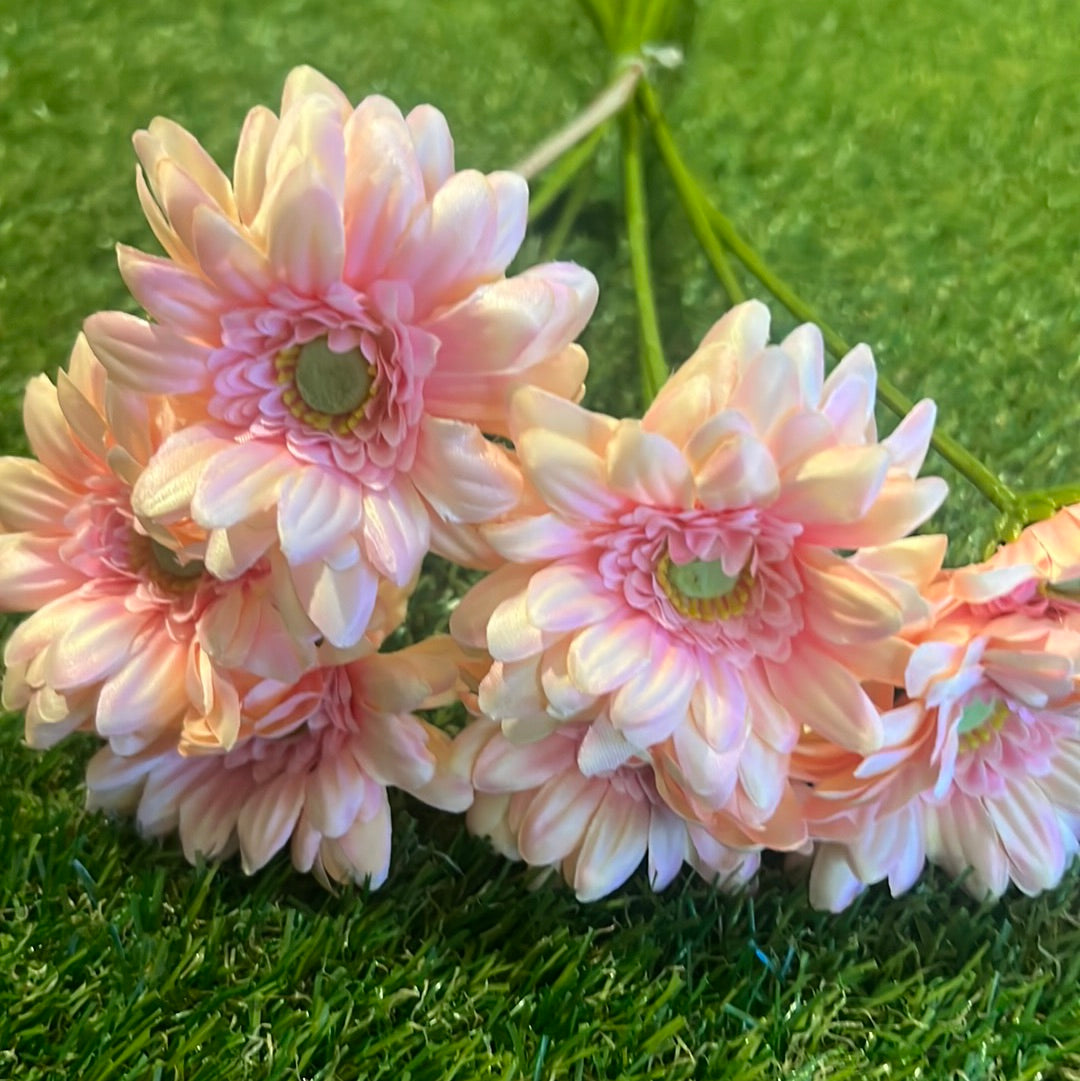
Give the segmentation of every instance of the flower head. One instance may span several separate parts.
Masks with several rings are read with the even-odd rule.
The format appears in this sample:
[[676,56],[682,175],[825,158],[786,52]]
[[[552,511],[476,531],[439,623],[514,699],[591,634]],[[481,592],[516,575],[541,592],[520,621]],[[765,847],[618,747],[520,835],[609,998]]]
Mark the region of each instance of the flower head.
[[[90,763],[87,778],[89,808],[134,812],[139,831],[154,837],[177,832],[187,859],[226,857],[239,848],[245,873],[253,874],[289,843],[294,867],[323,879],[379,886],[387,876],[391,852],[391,821],[387,788],[400,787],[435,807],[463,811],[472,800],[471,786],[450,767],[450,739],[411,712],[444,700],[457,678],[452,649],[444,637],[397,653],[370,655],[347,664],[316,669],[292,688],[268,680],[251,688],[244,702],[247,734],[228,751],[183,755],[168,741],[126,757],[105,746]],[[274,698],[274,724],[266,724],[266,698]]]
[[796,848],[807,836],[788,777],[788,755],[805,728],[858,752],[874,751],[882,740],[880,712],[861,685],[867,679],[901,675],[906,654],[896,635],[905,623],[926,613],[916,586],[934,575],[944,552],[940,538],[903,538],[935,510],[946,490],[938,478],[915,479],[930,438],[934,409],[923,402],[880,444],[873,420],[875,370],[867,348],[853,350],[825,380],[821,334],[809,325],[769,347],[767,309],[753,302],[733,310],[710,331],[696,354],[671,378],[642,420],[612,420],[535,389],[521,389],[513,400],[511,430],[527,486],[520,510],[483,533],[508,563],[474,588],[454,613],[451,630],[467,645],[489,651],[494,661],[479,690],[479,708],[517,742],[540,738],[565,723],[605,723],[660,763],[666,801],[732,844]]
[[[133,509],[131,492],[158,448],[179,423],[168,398],[142,395],[111,385],[81,336],[55,387],[42,375],[28,386],[24,410],[25,428],[36,459],[0,458],[0,602],[5,610],[33,612],[13,633],[5,648],[4,706],[26,711],[26,737],[33,746],[48,746],[79,727],[92,727],[120,753],[132,753],[171,730],[174,740],[200,708],[203,684],[228,682],[227,668],[292,679],[316,662],[318,635],[274,558],[259,558],[232,582],[221,582],[206,572],[206,532],[185,519],[166,527],[142,521]],[[235,736],[235,726],[220,713],[215,738],[227,746]],[[398,617],[400,601],[385,590],[380,605],[387,618]]]
[[[861,758],[808,736],[796,752],[795,773],[812,784],[803,801],[814,838],[823,841],[811,875],[811,899],[820,907],[842,908],[867,885],[887,877],[895,894],[913,884],[927,859],[959,877],[975,897],[1000,896],[1011,882],[1030,895],[1057,884],[1078,847],[1080,832],[1080,631],[1029,611],[1031,600],[1015,596],[1005,612],[991,603],[998,588],[1015,593],[997,567],[944,572],[938,584],[942,601],[934,619],[915,633],[900,697],[883,712],[884,746]],[[974,606],[955,600],[958,590],[982,599]]]
[[139,199],[168,259],[120,247],[120,272],[152,322],[113,312],[88,319],[85,332],[113,379],[134,389],[176,397],[185,413],[186,425],[164,443],[134,493],[138,514],[160,521],[189,516],[210,533],[206,564],[218,578],[235,578],[271,550],[280,549],[306,611],[331,644],[351,648],[365,632],[382,577],[402,586],[413,578],[432,540],[431,517],[444,533],[456,525],[485,521],[507,510],[518,497],[518,479],[503,450],[481,434],[502,432],[509,393],[524,380],[572,397],[579,392],[586,365],[582,350],[569,344],[591,314],[597,293],[591,274],[571,264],[546,264],[507,280],[503,274],[524,236],[527,195],[526,183],[514,174],[455,171],[452,142],[443,115],[426,105],[405,116],[387,99],[370,96],[354,109],[335,85],[309,68],[297,68],[286,81],[280,117],[262,107],[251,110],[242,132],[231,182],[187,131],[160,117],[136,136]]

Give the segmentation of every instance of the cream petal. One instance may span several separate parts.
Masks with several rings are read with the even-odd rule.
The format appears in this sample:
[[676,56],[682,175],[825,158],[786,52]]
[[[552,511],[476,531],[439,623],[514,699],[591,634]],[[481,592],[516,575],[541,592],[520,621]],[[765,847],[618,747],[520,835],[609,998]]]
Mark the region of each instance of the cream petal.
[[801,402],[806,409],[817,409],[820,404],[824,381],[824,344],[821,330],[813,323],[806,323],[795,328],[781,343],[781,348],[796,366],[801,394]]
[[336,570],[318,560],[291,568],[291,572],[298,596],[311,620],[333,646],[347,650],[359,642],[368,626],[375,604],[378,588],[378,578],[368,563],[361,561],[343,570]]
[[346,258],[344,275],[347,281],[358,287],[373,280],[383,271],[398,243],[426,203],[424,179],[408,127],[396,105],[382,97],[373,94],[361,103],[346,122],[344,130],[347,163],[345,209]]
[[599,899],[624,883],[639,865],[646,854],[648,845],[650,808],[647,803],[630,798],[612,788],[607,793],[588,826],[576,863],[572,884],[578,899],[584,902]]
[[602,521],[613,517],[629,507],[629,499],[609,489],[604,461],[595,453],[580,443],[554,432],[531,429],[520,436],[518,443],[519,456],[527,476],[549,507],[557,513],[572,520],[587,521]]
[[352,826],[367,796],[369,781],[359,767],[353,755],[346,753],[324,754],[318,765],[309,775],[307,779],[304,813],[311,827],[324,836],[334,838],[341,836]]
[[495,607],[488,622],[486,633],[487,648],[495,659],[505,661],[514,661],[533,656],[543,650],[548,642],[548,636],[530,621],[525,593],[517,593],[509,596]]
[[880,714],[856,680],[840,664],[805,641],[799,641],[794,647],[790,658],[782,664],[764,663],[767,678],[774,694],[797,722],[810,728],[841,746],[862,754],[871,753],[881,748],[884,736]]
[[427,728],[411,714],[388,714],[364,711],[352,740],[353,752],[366,772],[379,784],[410,790],[421,787],[432,779],[435,769],[434,756],[429,752]]
[[680,649],[655,646],[645,664],[620,686],[612,697],[609,712],[611,722],[630,742],[643,749],[667,739],[677,727],[686,722],[690,706],[690,701],[698,680],[698,673],[692,659]]
[[800,405],[801,391],[799,372],[793,360],[780,347],[768,346],[755,359],[754,363],[746,368],[734,390],[727,407],[741,413],[751,421],[756,432],[765,436],[791,414]]
[[269,109],[263,106],[256,106],[248,112],[239,137],[233,169],[235,199],[239,220],[249,226],[258,214],[266,182],[267,159],[279,124],[278,117]]
[[685,448],[688,439],[711,418],[709,380],[703,373],[680,380],[669,380],[661,389],[642,419],[642,426],[645,430],[658,433],[680,448]]
[[44,680],[53,688],[61,690],[89,684],[108,676],[131,657],[134,640],[147,622],[147,614],[128,612],[120,598],[107,597],[96,600],[85,598],[71,605],[68,619],[62,631],[49,648],[44,660]]
[[186,666],[187,650],[184,646],[172,641],[163,628],[156,633],[146,636],[121,667],[103,683],[96,707],[96,729],[106,739],[138,732],[150,740],[166,728],[175,726],[190,705],[183,675]]
[[220,314],[223,307],[222,298],[206,281],[171,260],[148,255],[122,244],[116,247],[120,274],[132,295],[158,324],[163,324],[186,338],[210,345],[218,344],[220,340]]
[[749,300],[733,307],[711,327],[704,337],[699,348],[722,344],[729,347],[737,357],[744,360],[753,357],[767,346],[771,318],[767,306],[758,300]]
[[[196,440],[189,435],[191,451],[214,451],[200,469],[190,504],[192,518],[205,528],[228,528],[264,512],[276,504],[282,483],[298,467],[291,455],[275,444],[253,440],[241,444],[216,439],[216,446],[208,439]],[[194,430],[188,429],[167,441],[162,450],[171,444],[179,450],[183,447],[180,437]],[[160,506],[159,500],[136,500],[140,513],[147,513],[146,505]],[[184,472],[176,480],[177,487],[183,479],[185,490],[189,482]],[[150,482],[140,481],[137,492],[149,486]],[[177,454],[178,464],[186,464],[185,459]]]
[[865,888],[866,884],[860,881],[852,869],[841,846],[833,844],[823,844],[818,847],[815,853],[809,881],[809,901],[815,909],[838,913],[846,909]]
[[153,119],[146,130],[137,132],[133,138],[136,151],[144,166],[151,172],[160,158],[172,159],[223,211],[231,214],[234,209],[233,192],[228,178],[195,138],[185,129],[170,119],[158,116]]
[[572,640],[568,635],[546,649],[540,662],[540,673],[541,685],[547,700],[547,711],[550,716],[563,721],[579,716],[592,708],[596,701],[596,696],[585,693],[575,684],[568,671],[568,653]]
[[306,99],[313,96],[318,96],[329,99],[334,105],[342,121],[351,112],[352,106],[344,93],[334,82],[310,65],[299,65],[289,71],[283,89],[281,108],[282,116],[303,105]]
[[[983,800],[984,806],[1008,858],[1011,877],[1021,891],[1030,896],[1058,885],[1066,868],[1066,853],[1062,840],[1061,829],[1054,810],[1033,779],[1014,780],[1003,797]],[[979,862],[973,861],[978,869]]]
[[648,875],[651,888],[656,892],[663,890],[674,880],[688,854],[688,839],[685,824],[676,814],[664,807],[652,806],[648,836]]
[[44,374],[31,378],[27,383],[23,406],[23,420],[28,442],[32,452],[44,466],[71,483],[73,488],[82,489],[85,485],[89,463],[83,451],[73,439],[71,430],[62,412],[57,389]]
[[568,669],[575,684],[586,693],[599,695],[615,690],[649,665],[653,659],[651,625],[646,619],[631,618],[614,619],[591,626],[575,637],[568,651]]
[[431,198],[450,178],[454,171],[454,145],[445,116],[433,106],[424,104],[416,107],[406,116],[406,122],[413,144],[416,156],[423,178],[427,197]]
[[536,658],[529,658],[522,661],[512,662],[494,661],[480,685],[478,697],[478,705],[483,715],[497,721],[513,721],[525,718],[539,718],[545,716],[544,699],[539,682]]
[[399,586],[407,586],[419,570],[429,542],[429,518],[427,510],[410,482],[402,480],[381,491],[367,491],[364,496],[363,534],[365,551],[375,567]]
[[682,510],[692,507],[695,497],[694,479],[688,464],[681,451],[664,436],[646,431],[631,420],[620,425],[607,447],[606,462],[609,486],[638,504]]
[[618,429],[619,422],[602,414],[592,412],[576,404],[535,386],[523,386],[514,395],[511,402],[510,427],[515,443],[519,442],[530,429],[540,429],[580,444],[600,457],[605,455],[608,442]]
[[529,623],[543,631],[558,632],[572,631],[606,619],[622,607],[620,599],[607,590],[597,572],[586,565],[566,561],[555,563],[536,572],[529,583],[526,600]]
[[578,768],[583,775],[588,776],[612,773],[637,755],[637,749],[608,721],[601,716],[589,724],[579,746],[576,759]]
[[893,466],[914,478],[922,467],[929,447],[936,416],[936,405],[931,399],[923,399],[915,405],[881,444],[889,450]]
[[522,486],[521,474],[504,449],[484,437],[476,427],[470,424],[427,416],[422,420],[415,462],[409,476],[423,497],[439,516],[448,521],[473,523],[489,521],[510,510],[518,501]]
[[270,264],[277,276],[302,296],[320,296],[341,279],[344,264],[345,240],[341,207],[333,192],[312,162],[302,161],[292,169],[281,185],[268,195],[266,210],[267,249]]
[[200,857],[212,860],[221,858],[231,852],[236,842],[236,823],[242,804],[245,788],[238,789],[234,783],[205,783],[188,794],[179,807],[178,831],[185,858],[194,865]]
[[339,881],[351,881],[375,890],[384,883],[388,874],[392,847],[392,827],[390,809],[383,789],[374,813],[367,819],[358,818],[349,831],[340,838],[324,841],[321,852],[327,874]]
[[118,312],[100,312],[92,315],[84,322],[84,332],[92,349],[112,379],[122,385],[146,394],[190,394],[205,390],[210,384],[207,348],[176,334],[164,326],[151,324],[129,314]]
[[574,771],[553,777],[535,793],[519,829],[517,841],[522,857],[531,865],[542,866],[553,864],[563,859],[580,845],[587,827],[608,789],[608,785],[601,781],[587,779]]
[[305,792],[304,774],[287,772],[257,787],[245,802],[237,820],[237,829],[243,869],[246,874],[253,874],[267,863],[288,841],[304,804]]
[[[773,503],[780,489],[780,481],[774,460],[768,448],[753,436],[736,433],[717,442],[706,456],[695,467],[695,479],[697,495],[703,505],[713,511],[750,506],[767,506]],[[707,424],[699,433],[710,429]],[[698,444],[696,435],[693,443]]]
[[864,447],[840,446],[824,450],[803,461],[792,475],[785,477],[780,495],[772,509],[776,515],[791,521],[810,524],[847,525],[863,517],[877,498],[885,482],[889,461],[888,452],[878,445]]
[[317,467],[297,467],[285,475],[280,485],[277,507],[277,524],[282,553],[290,564],[300,564],[325,557],[343,536],[350,535],[364,517],[363,494],[356,484],[328,470]]
[[524,604],[524,592],[536,567],[507,564],[498,568],[471,587],[450,615],[450,630],[455,639],[465,646],[481,650],[487,650],[487,628],[493,612],[505,600],[518,594]]

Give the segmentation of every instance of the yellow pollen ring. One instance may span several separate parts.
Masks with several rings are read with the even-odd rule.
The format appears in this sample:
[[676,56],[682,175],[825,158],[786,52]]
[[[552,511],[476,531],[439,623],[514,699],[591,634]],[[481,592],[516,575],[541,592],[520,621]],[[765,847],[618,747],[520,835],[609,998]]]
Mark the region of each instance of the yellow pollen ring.
[[748,564],[734,579],[724,573],[718,561],[694,561],[683,565],[673,564],[666,550],[654,570],[655,579],[676,610],[684,617],[698,621],[713,621],[731,619],[743,614],[752,595],[754,580]]
[[291,414],[306,425],[317,430],[342,435],[349,433],[363,417],[364,410],[373,393],[376,371],[357,348],[341,354],[330,351],[325,337],[281,351],[275,358],[274,363],[277,383],[283,388],[282,401]]
[[990,742],[995,731],[1000,731],[1011,714],[1007,705],[1002,700],[992,704],[977,701],[970,703],[964,710],[957,729],[959,737],[958,746],[960,751],[968,752],[973,751]]

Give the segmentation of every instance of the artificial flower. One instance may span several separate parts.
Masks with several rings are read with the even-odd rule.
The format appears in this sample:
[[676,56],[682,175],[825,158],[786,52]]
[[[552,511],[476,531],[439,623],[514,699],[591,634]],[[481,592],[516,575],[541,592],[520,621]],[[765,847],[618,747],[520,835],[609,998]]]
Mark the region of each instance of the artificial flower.
[[[272,556],[260,559],[232,582],[217,581],[205,568],[206,534],[188,520],[163,528],[138,520],[130,495],[158,446],[174,432],[178,421],[168,398],[138,394],[111,384],[81,335],[55,387],[43,374],[30,381],[25,398],[24,424],[35,459],[0,458],[0,604],[6,611],[33,612],[12,634],[4,650],[4,707],[25,710],[27,741],[34,747],[49,747],[77,728],[91,728],[111,742],[116,753],[133,753],[165,736],[182,742],[185,725],[195,721],[203,731],[210,716],[217,741],[229,746],[238,731],[230,669],[246,680],[272,674],[280,679],[295,678],[318,661],[318,634]],[[373,650],[401,617],[404,601],[400,590],[384,588],[365,649]],[[212,687],[216,706],[208,709],[205,697]]]
[[[1027,593],[1031,565],[1023,565],[1023,584],[994,565],[944,572],[938,582],[936,618],[915,632],[900,698],[882,714],[886,738],[881,750],[861,758],[808,735],[796,753],[795,773],[809,783],[804,802],[813,838],[822,840],[811,874],[811,900],[818,906],[838,911],[870,884],[887,878],[895,895],[914,883],[926,859],[944,868],[978,898],[999,897],[1012,882],[1024,893],[1034,894],[1057,884],[1078,848],[1080,833],[1080,629],[1044,616],[1046,603]],[[980,603],[968,605],[959,595],[977,596]]]
[[473,799],[470,784],[451,767],[451,740],[441,731],[412,713],[447,700],[457,679],[453,648],[444,636],[391,654],[373,654],[345,664],[314,669],[292,688],[267,680],[252,687],[243,704],[247,734],[227,750],[182,755],[169,740],[123,757],[107,745],[90,761],[87,774],[89,808],[134,813],[137,827],[146,836],[163,836],[176,832],[188,860],[224,858],[239,848],[244,873],[253,874],[289,843],[294,866],[321,879],[380,886],[388,874],[391,851],[391,813],[386,789],[399,787],[434,807],[463,811]]
[[251,110],[241,134],[231,181],[186,130],[160,117],[136,135],[138,197],[167,258],[119,247],[120,273],[151,321],[116,312],[98,313],[86,322],[87,338],[114,380],[137,391],[174,396],[189,422],[165,441],[135,488],[136,513],[159,522],[189,517],[209,532],[206,566],[217,578],[235,578],[273,550],[281,551],[303,606],[323,636],[342,649],[355,645],[367,629],[381,578],[403,586],[412,579],[433,539],[501,514],[517,500],[519,481],[503,449],[481,433],[503,434],[507,401],[514,387],[527,380],[566,397],[579,394],[587,360],[573,341],[597,300],[595,279],[575,264],[545,264],[508,279],[503,274],[521,243],[526,223],[527,185],[511,172],[455,171],[452,140],[442,113],[422,105],[405,116],[387,99],[372,95],[353,108],[337,85],[303,66],[286,79],[280,117],[262,106]]
[[509,562],[471,589],[452,616],[451,629],[464,645],[489,652],[494,661],[479,687],[479,709],[517,743],[541,739],[565,723],[603,723],[652,757],[664,802],[729,845],[795,848],[807,835],[788,775],[789,753],[806,728],[860,754],[877,750],[883,739],[880,712],[861,685],[868,679],[900,678],[907,656],[897,631],[927,612],[916,586],[936,573],[944,550],[941,538],[905,536],[936,510],[946,491],[940,478],[917,479],[935,417],[932,403],[922,402],[880,443],[874,422],[875,368],[868,348],[858,347],[825,380],[821,334],[814,326],[801,326],[776,347],[768,344],[769,315],[764,306],[752,301],[733,310],[710,331],[693,357],[668,381],[642,420],[613,420],[534,388],[519,389],[513,400],[510,429],[526,484],[523,502],[506,520],[483,529],[487,542]]
[[661,798],[648,752],[637,751],[605,722],[568,724],[536,742],[520,745],[508,740],[496,722],[480,719],[470,724],[457,739],[457,768],[468,775],[477,793],[466,819],[470,832],[488,838],[503,856],[539,867],[557,867],[580,901],[596,900],[621,886],[645,858],[649,883],[656,892],[669,885],[686,862],[708,881],[728,890],[745,885],[756,872],[760,857],[756,850],[736,850],[721,843],[703,826],[680,817]]

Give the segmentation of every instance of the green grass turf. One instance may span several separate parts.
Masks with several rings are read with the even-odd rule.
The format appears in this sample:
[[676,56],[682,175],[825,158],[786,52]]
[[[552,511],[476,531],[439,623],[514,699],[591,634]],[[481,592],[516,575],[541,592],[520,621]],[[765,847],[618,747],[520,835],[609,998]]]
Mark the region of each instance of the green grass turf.
[[[809,912],[802,887],[767,869],[754,898],[720,898],[688,875],[655,899],[639,875],[614,898],[588,907],[495,858],[456,823],[399,800],[393,871],[383,891],[327,895],[280,860],[251,880],[236,865],[191,870],[174,847],[145,844],[128,828],[81,812],[80,776],[90,746],[76,742],[40,756],[21,748],[14,718],[0,738],[0,1078],[555,1078],[1080,1078],[1080,876],[1046,897],[979,906],[938,874],[898,901],[878,888],[839,919]],[[896,383],[940,400],[942,422],[1008,479],[1027,486],[1076,481],[1080,100],[1075,87],[1080,19],[1071,0],[857,2],[853,0],[697,4],[682,70],[660,78],[659,91],[696,170],[766,257],[848,338],[868,340]],[[0,448],[25,450],[17,411],[27,376],[62,364],[82,317],[99,307],[129,306],[111,252],[118,240],[153,249],[135,198],[129,133],[159,111],[186,124],[227,163],[246,108],[276,101],[288,67],[311,61],[354,96],[384,91],[406,106],[429,99],[449,114],[462,164],[492,169],[517,159],[604,83],[606,62],[573,0],[446,2],[279,0],[228,5],[160,0],[19,0],[0,9]],[[589,400],[600,408],[633,409],[635,328],[613,145],[604,148],[579,226],[558,253],[593,267],[603,285],[601,308],[585,340],[594,361]],[[723,303],[657,166],[648,168],[662,330],[673,361],[687,354]],[[940,519],[965,559],[989,540],[994,514],[952,476],[956,489]],[[435,577],[421,588],[416,625],[438,621],[448,592]],[[523,256],[535,258],[558,213],[542,219]]]

